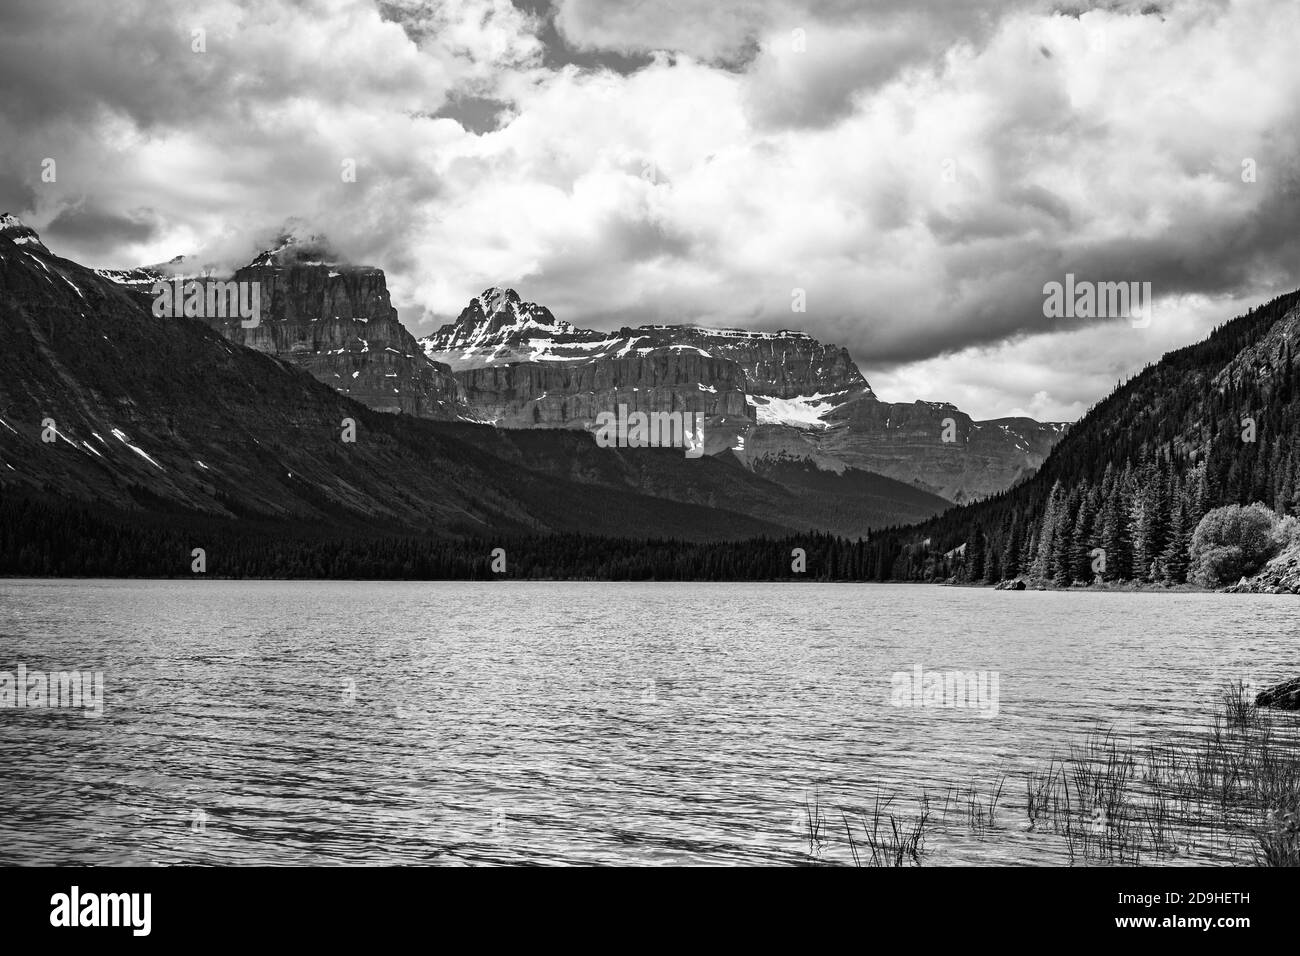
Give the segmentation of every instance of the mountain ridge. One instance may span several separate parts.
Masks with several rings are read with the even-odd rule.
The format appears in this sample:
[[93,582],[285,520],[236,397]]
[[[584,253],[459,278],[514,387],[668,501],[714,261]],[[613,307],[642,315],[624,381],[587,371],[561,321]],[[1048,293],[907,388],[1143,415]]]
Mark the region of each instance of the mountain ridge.
[[[806,458],[834,471],[850,468],[885,475],[958,503],[997,493],[1032,474],[1068,426],[1016,417],[977,422],[947,403],[882,403],[848,352],[796,329],[763,332],[692,325],[650,325],[607,332],[579,328],[505,286],[492,286],[472,298],[455,320],[417,341],[392,308],[382,268],[347,264],[321,236],[290,229],[233,274],[233,280],[264,282],[266,321],[251,329],[232,317],[207,320],[230,341],[296,362],[326,383],[376,409],[440,420],[476,421],[500,427],[595,430],[598,416],[624,405],[634,411],[703,414],[709,455],[732,451],[753,469],[773,436],[755,431],[762,425],[788,429],[784,447],[804,446]],[[144,292],[153,278],[174,274],[176,260],[167,266],[99,274]]]
[[[707,429],[726,433],[725,447],[748,446],[740,456],[752,468],[772,441],[786,448],[803,445],[805,457],[833,471],[849,467],[891,476],[958,503],[1001,491],[1032,474],[1069,425],[1011,416],[979,423],[949,403],[880,401],[848,351],[796,330],[761,332],[686,324],[622,327],[615,333],[578,328],[506,287],[494,286],[474,298],[455,320],[419,341],[429,358],[448,365],[463,388],[473,418],[509,427],[591,428],[598,412],[622,404],[649,410],[688,410],[706,415]],[[757,432],[760,425],[791,430],[783,439]]]
[[[278,354],[239,346],[205,320],[154,314],[149,296],[31,243],[0,237],[0,485],[2,502],[64,502],[119,515],[172,515],[187,528],[195,521],[278,522],[294,533],[330,527],[340,533],[404,533],[450,538],[474,535],[583,533],[618,536],[632,529],[650,529],[686,540],[722,540],[783,533],[823,521],[840,533],[859,535],[907,515],[933,514],[946,504],[897,483],[882,485],[875,514],[843,507],[836,515],[801,493],[742,468],[730,455],[690,461],[672,449],[598,448],[592,436],[578,432],[508,431],[470,423],[382,413],[324,383],[304,365]],[[389,308],[381,296],[369,300],[380,314]],[[276,316],[275,289],[270,289],[268,315]],[[860,497],[859,489],[845,485],[844,498]]]

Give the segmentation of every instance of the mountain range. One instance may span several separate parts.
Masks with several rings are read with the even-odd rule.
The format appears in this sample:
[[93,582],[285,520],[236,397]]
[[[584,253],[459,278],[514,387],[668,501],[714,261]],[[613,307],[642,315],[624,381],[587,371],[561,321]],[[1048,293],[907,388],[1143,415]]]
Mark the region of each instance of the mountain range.
[[235,274],[263,284],[263,312],[257,325],[154,315],[151,288],[164,267],[107,274],[54,255],[21,221],[7,215],[0,219],[0,499],[5,508],[53,505],[82,509],[70,521],[166,522],[171,527],[226,521],[296,533],[409,534],[449,538],[573,532],[601,535],[654,534],[697,541],[745,538],[815,528],[850,535],[935,514],[949,502],[915,486],[856,468],[827,473],[802,460],[774,461],[765,474],[724,453],[692,461],[673,449],[601,448],[581,429],[510,429],[474,422],[449,366],[432,361],[395,318],[381,271],[328,264],[283,249],[260,257]]
[[[506,288],[491,288],[472,298],[456,320],[417,342],[397,318],[382,270],[343,263],[322,237],[287,234],[231,277],[262,284],[264,322],[250,330],[233,318],[208,318],[209,323],[231,341],[295,363],[329,385],[379,411],[399,411],[429,419],[479,422],[509,429],[532,428],[594,430],[598,415],[625,405],[630,411],[699,413],[706,417],[706,450],[710,455],[731,454],[745,467],[761,474],[779,462],[804,461],[836,474],[854,469],[896,479],[953,503],[995,494],[1034,473],[1067,426],[1017,417],[978,422],[948,403],[890,403],[879,400],[847,351],[797,331],[760,332],[681,325],[626,328],[610,333],[578,328]],[[169,266],[99,274],[136,289],[178,269],[175,259]]]

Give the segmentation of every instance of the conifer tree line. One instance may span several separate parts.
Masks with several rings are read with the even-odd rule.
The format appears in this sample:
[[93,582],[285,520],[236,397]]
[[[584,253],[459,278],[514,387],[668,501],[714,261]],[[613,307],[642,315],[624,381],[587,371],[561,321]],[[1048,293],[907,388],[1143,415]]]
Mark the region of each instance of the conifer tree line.
[[[706,543],[666,539],[618,538],[573,534],[518,537],[445,539],[383,534],[314,535],[299,527],[205,520],[153,520],[39,500],[0,500],[0,575],[23,576],[199,579],[248,578],[358,580],[528,580],[677,581],[864,580],[868,576],[866,543],[815,532],[778,539],[765,538]],[[199,575],[192,570],[192,548],[201,546],[206,554],[206,571]],[[494,572],[493,553],[504,552],[504,569]],[[802,563],[792,559],[796,548],[805,553]]]

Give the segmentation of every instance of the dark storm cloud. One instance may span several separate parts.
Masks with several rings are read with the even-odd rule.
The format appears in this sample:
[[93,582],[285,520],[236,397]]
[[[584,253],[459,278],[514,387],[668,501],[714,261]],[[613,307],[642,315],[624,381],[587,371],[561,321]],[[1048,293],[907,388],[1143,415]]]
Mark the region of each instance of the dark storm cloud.
[[502,124],[502,116],[511,108],[508,102],[487,97],[453,94],[442,108],[432,115],[436,118],[449,118],[454,120],[467,130],[479,134],[499,129]]
[[33,207],[36,197],[35,189],[20,177],[0,169],[0,213],[11,211],[16,213]]
[[77,242],[82,248],[99,249],[101,254],[109,253],[123,245],[148,241],[160,232],[159,216],[152,210],[142,210],[124,215],[86,204],[64,209],[42,229],[42,235],[47,243]]
[[176,7],[167,0],[151,3],[80,4],[48,0],[7,0],[0,8],[0,88],[7,94],[0,101],[0,113],[20,124],[36,125],[53,117],[81,121],[92,119],[104,105],[127,114],[136,124],[146,128],[166,119],[181,116],[187,100],[191,111],[200,87],[188,66],[190,39],[175,23]]
[[1030,242],[1006,247],[1000,254],[978,249],[978,238],[1001,238],[988,218],[972,220],[972,228],[958,236],[931,222],[932,231],[946,241],[973,243],[965,252],[950,257],[941,283],[952,289],[977,288],[978,295],[969,299],[957,291],[934,319],[913,329],[895,326],[876,310],[832,316],[828,324],[846,329],[845,344],[884,369],[1028,334],[1075,329],[1087,323],[1078,319],[1050,319],[1043,316],[1044,283],[1063,281],[1068,272],[1079,282],[1149,282],[1156,299],[1174,300],[1191,294],[1231,299],[1254,297],[1259,302],[1296,287],[1300,278],[1300,229],[1300,193],[1294,161],[1287,157],[1287,165],[1273,171],[1282,179],[1270,193],[1269,201],[1239,219],[1225,220],[1220,210],[1201,208],[1189,200],[1178,214],[1178,229],[1152,237],[1116,235],[1088,242],[1063,241],[1034,248]]

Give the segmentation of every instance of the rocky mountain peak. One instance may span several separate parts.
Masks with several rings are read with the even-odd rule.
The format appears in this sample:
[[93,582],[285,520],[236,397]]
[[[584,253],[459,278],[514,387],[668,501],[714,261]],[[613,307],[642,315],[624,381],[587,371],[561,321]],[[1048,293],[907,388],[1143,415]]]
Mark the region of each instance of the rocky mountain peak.
[[472,314],[476,312],[480,322],[486,320],[493,333],[508,329],[517,329],[521,332],[530,328],[561,334],[570,332],[573,328],[570,323],[556,319],[548,309],[533,302],[525,302],[513,288],[491,287],[471,301],[468,311]]
[[0,235],[12,241],[17,245],[37,249],[44,252],[49,251],[42,243],[38,234],[18,217],[6,212],[0,214]]
[[556,319],[549,309],[532,302],[524,301],[513,288],[493,286],[474,297],[453,323],[446,324],[424,342],[426,351],[440,351],[483,349],[497,351],[533,339],[550,339],[580,334],[570,323]]
[[483,312],[488,315],[492,315],[504,310],[516,308],[522,302],[517,292],[513,288],[490,287],[477,297]]

